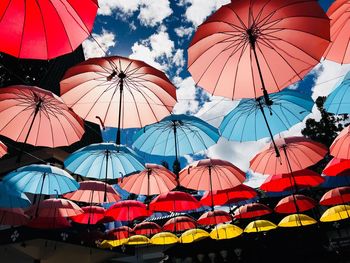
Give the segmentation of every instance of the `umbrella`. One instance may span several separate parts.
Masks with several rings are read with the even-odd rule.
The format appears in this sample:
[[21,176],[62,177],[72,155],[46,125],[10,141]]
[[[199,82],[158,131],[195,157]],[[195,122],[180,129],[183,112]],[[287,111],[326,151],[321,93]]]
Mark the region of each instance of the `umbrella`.
[[340,85],[336,87],[336,89],[329,94],[324,104],[324,108],[327,110],[325,111],[336,114],[349,114],[350,112],[350,98],[349,94],[350,82],[350,72],[348,72],[345,76],[343,80]]
[[210,211],[205,213],[201,215],[197,221],[199,224],[204,225],[216,225],[222,223],[226,223],[232,221],[232,216],[228,213],[224,211],[217,210],[215,211]]
[[130,228],[126,226],[121,226],[121,227],[110,230],[106,233],[106,239],[109,240],[127,240],[130,236],[134,234],[133,230]]
[[346,159],[343,159],[333,158],[326,166],[323,171],[322,173],[327,176],[338,176],[349,175],[350,173],[350,160]]
[[250,168],[255,172],[272,175],[274,174],[289,173],[307,168],[308,167],[315,164],[323,158],[327,152],[327,148],[323,145],[303,137],[290,137],[286,138],[282,138],[276,141],[277,146],[280,150],[282,156],[278,157],[274,156],[275,152],[272,143],[265,149],[256,155],[250,162]]
[[320,219],[321,222],[331,222],[338,221],[350,218],[350,206],[348,205],[337,205],[326,210],[322,215]]
[[342,175],[344,176],[322,176],[325,178],[325,182],[324,183],[320,185],[320,187],[325,188],[332,188],[344,186],[348,186],[350,182],[350,176]]
[[161,232],[156,234],[150,239],[150,243],[154,245],[168,245],[178,243],[179,241],[178,237],[172,233],[166,232]]
[[325,193],[322,197],[319,202],[321,205],[328,206],[344,204],[350,202],[350,187],[348,186],[344,186],[346,187],[338,187],[330,190]]
[[81,208],[83,211],[83,213],[79,215],[71,217],[71,220],[75,222],[75,223],[93,225],[98,224],[100,220],[101,220],[104,218],[105,210],[104,208],[96,206],[94,206],[90,205],[92,206],[81,207]]
[[25,208],[29,207],[31,203],[30,201],[25,194],[8,188],[5,183],[1,182],[0,183],[0,208]]
[[[270,136],[268,129],[270,129],[272,135],[275,135],[289,129],[292,126],[302,121],[307,115],[311,113],[314,103],[311,97],[305,95],[293,90],[285,89],[280,92],[271,94],[270,95],[270,100],[274,103],[268,107],[262,98],[257,99],[242,99],[234,109],[224,117],[219,129],[222,136],[233,141],[255,141]],[[264,118],[266,118],[268,125],[265,125]]]
[[25,214],[23,210],[19,208],[1,208],[0,211],[0,225],[8,225],[15,226],[26,225],[29,221],[29,217],[26,215]]
[[263,232],[269,231],[277,228],[277,226],[273,223],[267,220],[256,220],[249,223],[244,230],[244,232],[248,233],[252,233]]
[[120,201],[111,206],[106,212],[105,215],[106,217],[110,217],[117,221],[132,221],[137,218],[146,217],[150,215],[150,211],[147,209],[146,205],[138,201],[134,200],[123,200],[125,201]]
[[161,194],[151,201],[149,205],[149,209],[153,211],[178,212],[179,212],[198,209],[201,205],[200,204],[193,196],[187,193],[183,192],[176,191],[172,191],[167,193]]
[[350,159],[350,130],[350,126],[348,126],[344,128],[335,139],[330,147],[330,154],[335,157],[339,159]]
[[1,2],[0,9],[1,18],[0,23],[0,28],[3,35],[3,40],[0,45],[0,51],[19,58],[48,60],[72,52],[89,36],[93,26],[98,7],[97,0],[89,0],[83,2],[66,0],[53,2],[48,0],[37,2],[27,1],[14,1],[6,0]]
[[53,218],[49,217],[40,217],[40,216],[31,220],[27,225],[27,226],[31,228],[42,229],[60,229],[69,228],[72,226],[71,225],[68,220],[64,217],[57,217]]
[[265,205],[260,203],[252,203],[239,207],[234,213],[234,217],[240,219],[252,218],[259,217],[272,213],[272,209]]
[[96,58],[89,59],[69,69],[64,76],[60,84],[61,88],[61,94],[64,101],[86,120],[97,123],[101,121],[103,126],[114,127],[118,127],[116,144],[120,145],[120,129],[142,127],[148,124],[156,122],[170,114],[176,102],[176,88],[171,83],[164,73],[150,66],[144,62],[127,58],[115,56],[116,57]]
[[302,195],[298,194],[295,194],[285,197],[279,201],[274,210],[278,213],[287,213],[287,214],[304,212],[313,208],[317,205],[316,201],[309,197]]
[[7,154],[7,146],[3,143],[0,141],[0,158],[5,155]]
[[200,229],[191,229],[186,231],[180,236],[179,241],[181,243],[186,244],[200,241],[210,236],[208,232],[204,230]]
[[301,188],[314,187],[319,185],[323,183],[325,179],[321,176],[315,172],[311,170],[304,169],[304,170],[293,172],[293,176],[289,173],[284,173],[280,174],[270,175],[259,188],[264,191],[269,192],[281,192],[286,191],[297,188],[299,189]]
[[231,239],[240,236],[243,232],[243,230],[237,226],[230,224],[221,224],[217,226],[210,232],[210,236],[212,239],[219,240]]
[[198,226],[198,223],[193,219],[187,216],[178,216],[168,220],[162,227],[163,231],[178,232],[180,232],[195,228]]
[[133,235],[135,236],[131,236],[126,243],[128,245],[145,245],[150,243],[150,241],[146,236],[140,235]]
[[84,213],[84,211],[77,205],[71,201],[66,199],[56,198],[52,198],[50,199],[46,199],[42,201],[40,201],[36,206],[38,207],[32,206],[26,213],[29,215],[33,217],[52,218],[67,217],[71,217],[79,215]]
[[306,215],[302,214],[293,214],[285,217],[279,222],[278,226],[281,227],[299,227],[311,225],[316,224],[317,222],[316,220]]
[[252,188],[248,186],[242,184],[233,188],[224,190],[209,192],[209,191],[204,194],[200,201],[200,203],[204,206],[211,206],[212,204],[212,198],[215,205],[223,205],[231,203],[236,203],[242,201],[251,199],[257,196],[257,195],[256,191]]
[[[79,202],[83,202],[91,204],[94,203],[98,203],[98,204],[106,202],[107,203],[111,203],[119,201],[121,199],[119,195],[114,188],[106,183],[97,181],[83,181],[78,184],[80,185],[79,189],[73,192],[68,193],[64,195],[64,198]],[[106,200],[105,198],[106,195]]]
[[121,188],[131,193],[142,195],[155,195],[169,192],[176,187],[177,183],[175,174],[174,174],[163,166],[155,164],[146,164],[146,169],[137,174],[129,176],[123,179],[123,181],[119,184]]
[[128,238],[124,239],[118,240],[103,240],[99,246],[101,248],[108,248],[112,249],[112,248],[124,245],[128,242]]
[[330,32],[331,38],[331,42],[329,46],[324,55],[325,58],[339,63],[344,64],[350,63],[350,37],[349,32],[350,28],[349,17],[350,19],[349,10],[349,4],[348,0],[335,0],[328,10],[327,13],[331,21]]
[[133,232],[138,235],[150,236],[158,233],[161,232],[162,228],[157,224],[153,222],[148,222],[144,221],[144,222],[138,224],[133,228]]

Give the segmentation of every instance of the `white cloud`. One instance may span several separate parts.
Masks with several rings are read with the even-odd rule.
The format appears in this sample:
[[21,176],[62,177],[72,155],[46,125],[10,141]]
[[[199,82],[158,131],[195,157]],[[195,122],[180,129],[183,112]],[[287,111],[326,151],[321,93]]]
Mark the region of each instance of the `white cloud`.
[[190,113],[194,113],[198,111],[199,107],[199,102],[196,98],[196,94],[197,90],[195,83],[192,77],[188,77],[184,79],[178,78],[175,79],[174,83],[177,87],[177,96],[178,102],[175,106],[173,111],[177,114],[182,114],[190,112]]
[[138,10],[140,4],[140,0],[99,0],[99,7],[98,14],[101,15],[108,15],[106,16],[112,15],[112,13],[118,10],[130,15],[134,12]]
[[93,57],[98,57],[105,56],[105,52],[109,53],[108,52],[108,50],[116,45],[116,37],[114,33],[103,29],[102,30],[101,34],[97,34],[93,33],[91,38],[86,39],[83,43],[83,47],[84,53],[86,59]]
[[180,26],[182,27],[175,28],[174,30],[178,37],[182,38],[184,37],[188,39],[189,38],[190,38],[194,30],[192,27],[186,27]]

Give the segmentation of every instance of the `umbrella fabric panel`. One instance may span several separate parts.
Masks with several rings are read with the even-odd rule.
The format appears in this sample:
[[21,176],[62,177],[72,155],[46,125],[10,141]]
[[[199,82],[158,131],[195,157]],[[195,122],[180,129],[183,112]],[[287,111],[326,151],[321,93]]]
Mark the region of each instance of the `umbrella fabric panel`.
[[348,72],[339,86],[333,91],[329,94],[324,104],[324,108],[327,110],[325,111],[336,114],[349,114],[350,112],[350,98],[349,94],[350,90],[350,72]]

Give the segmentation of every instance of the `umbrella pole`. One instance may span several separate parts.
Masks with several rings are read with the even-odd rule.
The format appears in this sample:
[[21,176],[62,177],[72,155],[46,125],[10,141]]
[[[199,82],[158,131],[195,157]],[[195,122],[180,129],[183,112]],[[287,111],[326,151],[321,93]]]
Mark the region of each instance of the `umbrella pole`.
[[120,129],[121,123],[121,116],[122,104],[122,100],[124,84],[124,80],[126,77],[125,73],[122,70],[118,75],[118,76],[120,80],[119,88],[120,90],[119,110],[118,115],[118,125],[116,139],[116,144],[119,145],[121,144],[121,127]]
[[39,217],[38,216],[39,208],[41,200],[42,193],[45,179],[46,175],[46,173],[44,173],[43,176],[42,183],[39,195],[38,202],[35,214],[35,218]]
[[108,164],[109,154],[109,150],[106,150],[106,165],[105,178],[105,182],[104,197],[104,202],[108,201],[107,200],[107,186],[108,170]]
[[173,129],[174,135],[175,151],[175,160],[173,166],[174,173],[176,174],[176,178],[178,186],[179,186],[179,169],[180,164],[178,159],[178,155],[177,140],[177,132],[176,123],[177,122],[173,121]]
[[212,166],[208,166],[209,171],[210,185],[211,201],[211,210],[214,211],[214,202],[213,195],[212,182],[211,167]]

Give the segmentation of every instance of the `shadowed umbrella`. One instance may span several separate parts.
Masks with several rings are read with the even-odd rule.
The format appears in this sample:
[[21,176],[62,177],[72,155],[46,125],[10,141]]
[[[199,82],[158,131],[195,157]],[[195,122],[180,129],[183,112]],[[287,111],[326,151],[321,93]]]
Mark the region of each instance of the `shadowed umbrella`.
[[187,216],[178,216],[168,220],[162,227],[163,231],[178,232],[180,232],[195,228],[198,226],[198,222],[193,219]]
[[197,221],[199,224],[204,225],[216,225],[222,223],[226,223],[232,221],[232,216],[228,213],[224,211],[217,210],[215,211],[209,211],[201,215]]
[[123,200],[125,201],[120,201],[111,206],[106,212],[105,215],[106,217],[110,217],[114,219],[116,221],[132,221],[135,219],[149,216],[151,212],[147,209],[146,205],[138,201],[132,200]]
[[190,229],[181,234],[180,239],[179,237],[179,242],[183,244],[186,244],[200,241],[209,237],[210,236],[208,232],[204,230],[200,229]]
[[344,204],[350,202],[350,187],[348,186],[344,187],[338,187],[330,190],[325,193],[321,198],[319,202],[321,205],[328,206]]
[[153,222],[143,222],[138,224],[133,228],[133,232],[138,235],[151,236],[161,232],[162,228],[157,224]]
[[337,205],[326,210],[322,215],[320,219],[321,222],[333,222],[342,220],[350,218],[350,206],[348,205]]
[[335,157],[339,159],[350,159],[350,126],[348,126],[344,128],[335,139],[330,147],[330,154]]
[[83,213],[79,215],[71,217],[71,220],[75,222],[75,223],[91,225],[98,224],[100,220],[101,220],[104,218],[105,210],[104,208],[96,206],[88,206],[84,207],[80,207],[83,211]]
[[97,123],[101,122],[103,126],[114,127],[118,127],[117,134],[116,144],[120,146],[120,134],[121,128],[132,128],[141,127],[159,121],[166,116],[170,114],[176,102],[176,88],[169,80],[164,73],[150,66],[144,62],[127,58],[115,56],[116,57],[92,58],[87,60],[69,69],[64,76],[62,81],[60,82],[62,98],[68,105],[74,109],[76,113],[86,120]]
[[201,206],[199,202],[191,195],[187,193],[183,192],[176,191],[172,191],[158,196],[150,202],[149,207],[150,210],[155,211],[175,212],[179,212],[198,209]]
[[31,228],[42,229],[61,229],[68,228],[72,227],[68,220],[64,217],[57,217],[53,218],[49,217],[37,217],[33,219],[26,225]]
[[256,220],[254,221],[249,223],[244,230],[244,232],[249,233],[266,232],[277,228],[277,225],[267,220]]
[[279,222],[278,226],[281,227],[301,227],[316,224],[317,222],[316,220],[306,215],[302,214],[293,214],[285,217]]
[[221,224],[217,226],[210,232],[210,237],[213,239],[218,240],[222,240],[235,238],[239,236],[243,233],[243,230],[237,226],[230,224]]
[[0,225],[4,225],[17,226],[26,225],[29,221],[29,217],[25,214],[23,210],[19,208],[1,208],[0,211]]
[[350,175],[350,160],[346,159],[343,159],[333,158],[326,166],[322,172],[324,175],[329,176],[343,176]]
[[7,146],[3,143],[0,141],[0,158],[5,155],[7,154]]
[[106,233],[106,239],[109,240],[121,240],[128,239],[131,235],[135,234],[131,228],[126,226],[121,226],[121,227],[110,230]]
[[7,187],[5,183],[1,182],[0,183],[0,208],[26,208],[30,206],[31,204],[30,200],[27,197],[24,193],[17,191],[14,190]]
[[274,211],[267,206],[263,204],[259,203],[250,203],[252,204],[247,204],[238,208],[234,213],[234,217],[239,219],[243,219],[259,217],[269,214],[270,214]]
[[[71,217],[79,215],[84,213],[84,211],[77,205],[71,201],[70,201],[66,199],[56,198],[52,198],[50,199],[46,199],[42,201],[39,202],[36,206],[32,206],[26,213],[31,216],[36,217],[50,218],[67,217]],[[38,209],[36,207],[37,205]]]
[[343,80],[340,85],[336,87],[336,89],[329,94],[324,104],[324,108],[327,110],[325,111],[336,114],[349,114],[350,112],[350,98],[349,94],[350,90],[350,72],[348,72],[345,76]]
[[286,214],[298,213],[306,211],[311,209],[315,207],[317,203],[316,202],[316,201],[309,197],[302,195],[297,194],[295,195],[291,195],[284,198],[279,201],[274,210],[278,213],[288,213]]
[[150,243],[154,245],[168,245],[178,243],[179,241],[178,237],[175,234],[167,232],[161,232],[156,234],[150,239]]

